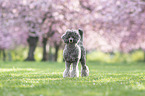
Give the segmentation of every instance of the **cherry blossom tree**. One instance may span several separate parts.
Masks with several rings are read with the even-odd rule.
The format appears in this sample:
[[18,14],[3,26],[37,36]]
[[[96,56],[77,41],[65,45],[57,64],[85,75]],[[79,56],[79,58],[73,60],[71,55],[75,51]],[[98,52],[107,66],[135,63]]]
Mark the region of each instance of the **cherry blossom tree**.
[[56,53],[55,57],[57,58],[57,51],[60,47],[62,43],[60,36],[68,29],[77,29],[81,28],[84,32],[84,44],[87,50],[87,51],[92,50],[97,50],[95,49],[101,50],[105,52],[111,52],[115,51],[128,52],[132,50],[139,49],[139,48],[145,51],[145,10],[145,1],[143,0],[85,0],[12,0],[0,0],[0,20],[1,24],[0,29],[0,48],[1,50],[5,49],[14,48],[19,45],[28,43],[29,47],[29,51],[28,56],[26,60],[34,61],[34,52],[38,42],[42,42],[43,50],[43,56],[42,60],[46,61],[46,45],[48,44],[56,48]]
[[[27,40],[29,47],[29,51],[28,56],[26,60],[31,61],[35,60],[34,59],[34,52],[37,45],[38,40],[43,41],[43,46],[44,52],[43,50],[44,55],[43,56],[45,55],[45,52],[46,48],[45,47],[47,42],[47,38],[52,36],[54,33],[54,29],[55,23],[60,22],[60,20],[58,20],[62,18],[58,18],[57,14],[59,13],[57,11],[59,8],[55,6],[59,4],[54,2],[56,2],[57,1],[47,0],[36,0],[38,1],[32,0],[16,0],[12,1],[6,0],[5,1],[3,0],[3,2],[1,2],[2,8],[3,6],[2,12],[2,17],[4,14],[6,18],[9,18],[9,22],[10,21],[10,17],[13,23],[12,25],[8,22],[7,22],[12,28],[16,28],[15,27],[22,29],[22,28],[26,29],[25,32],[23,32],[24,30],[18,30],[19,33],[23,33],[23,34],[27,35]],[[6,28],[7,30],[8,28],[10,29],[9,26],[5,26],[4,29]],[[15,30],[10,30],[10,33],[11,33],[16,30],[14,29]],[[5,21],[6,20],[5,18],[1,18]],[[3,9],[7,9],[7,11],[3,10]],[[22,41],[26,41],[26,38],[25,40]],[[57,18],[54,17],[56,17],[57,15]],[[11,38],[10,40],[12,40]],[[6,40],[5,42],[7,42]],[[44,59],[46,58],[42,58]]]
[[[25,25],[24,24],[19,17],[18,19],[17,17],[18,15],[15,9],[14,8],[13,10],[14,6],[11,6],[14,4],[10,5],[12,4],[7,0],[3,1],[5,0],[1,0],[0,3],[0,23],[1,21],[0,26],[0,50],[4,51],[3,52],[4,61],[6,56],[5,54],[5,50],[8,49],[13,49],[17,47],[15,46],[26,44],[26,41],[25,41],[27,38],[27,29],[25,29]],[[16,21],[18,22],[15,22]]]
[[98,40],[98,48],[99,48],[104,51],[112,51],[119,50],[124,52],[128,52],[131,50],[140,48],[144,50],[145,48],[145,21],[144,15],[145,17],[145,1],[143,0],[98,0],[98,2],[97,2],[94,0],[80,0],[80,5],[81,5],[83,9],[85,9],[89,11],[91,16],[92,16],[92,22],[90,23],[94,23],[92,26],[95,24],[94,29],[97,30],[97,34],[95,35],[98,35],[97,42]]

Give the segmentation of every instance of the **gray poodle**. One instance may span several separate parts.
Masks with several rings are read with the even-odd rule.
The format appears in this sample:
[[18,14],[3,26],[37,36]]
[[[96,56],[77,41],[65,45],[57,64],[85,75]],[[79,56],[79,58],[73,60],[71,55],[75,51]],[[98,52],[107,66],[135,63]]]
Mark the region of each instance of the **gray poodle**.
[[[65,47],[63,51],[63,57],[65,61],[65,63],[66,69],[64,70],[63,77],[79,77],[79,73],[78,66],[79,60],[81,63],[82,67],[81,72],[81,76],[88,76],[89,74],[89,70],[87,66],[86,65],[86,53],[85,49],[83,45],[83,31],[79,29],[78,31],[72,30],[66,30],[68,31],[64,34],[63,34],[61,38],[65,41],[63,42],[66,43]],[[73,66],[72,71],[70,71],[71,64],[72,62]]]

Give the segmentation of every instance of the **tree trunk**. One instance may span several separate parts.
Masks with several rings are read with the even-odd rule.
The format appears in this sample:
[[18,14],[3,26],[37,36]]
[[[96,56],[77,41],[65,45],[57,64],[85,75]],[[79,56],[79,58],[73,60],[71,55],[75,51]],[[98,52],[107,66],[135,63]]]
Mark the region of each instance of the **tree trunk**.
[[54,61],[53,60],[52,48],[53,47],[49,46],[49,56],[48,60],[50,61]]
[[38,37],[32,37],[30,35],[27,41],[29,45],[29,49],[28,56],[25,60],[26,61],[35,61],[34,57],[34,53],[37,45],[38,39]]
[[54,61],[58,62],[57,61],[58,57],[59,45],[55,45],[55,52]]
[[10,50],[7,55],[8,57],[8,61],[12,61],[12,58]]
[[6,54],[4,49],[3,52],[3,61],[6,61]]
[[47,60],[47,56],[46,47],[48,38],[47,40],[47,38],[43,38],[43,42],[42,40],[43,46],[43,56],[42,61],[46,61]]

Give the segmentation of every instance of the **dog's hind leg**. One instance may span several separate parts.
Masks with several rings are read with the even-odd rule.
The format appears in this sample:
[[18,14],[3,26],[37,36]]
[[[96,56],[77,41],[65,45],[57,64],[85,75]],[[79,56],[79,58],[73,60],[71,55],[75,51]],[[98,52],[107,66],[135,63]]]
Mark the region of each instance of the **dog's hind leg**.
[[63,77],[65,78],[66,77],[70,77],[70,71],[71,63],[67,62],[65,62],[66,69],[64,70]]
[[77,61],[73,63],[73,66],[70,77],[79,77],[79,73],[78,64],[79,61]]
[[82,78],[84,76],[89,76],[89,69],[87,65],[86,64],[86,59],[84,55],[83,55],[80,60],[82,66],[81,70],[81,74]]

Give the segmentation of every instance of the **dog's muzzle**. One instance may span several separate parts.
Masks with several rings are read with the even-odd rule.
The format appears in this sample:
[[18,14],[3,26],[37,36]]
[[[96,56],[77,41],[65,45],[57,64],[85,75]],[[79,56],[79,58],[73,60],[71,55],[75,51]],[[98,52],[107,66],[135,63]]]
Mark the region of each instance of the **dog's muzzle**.
[[73,37],[69,38],[69,43],[73,43],[73,38],[71,38]]

